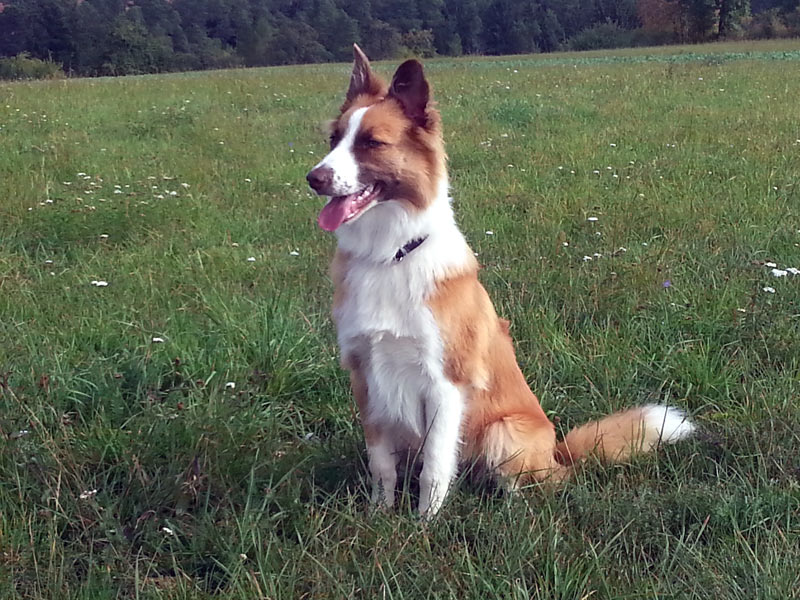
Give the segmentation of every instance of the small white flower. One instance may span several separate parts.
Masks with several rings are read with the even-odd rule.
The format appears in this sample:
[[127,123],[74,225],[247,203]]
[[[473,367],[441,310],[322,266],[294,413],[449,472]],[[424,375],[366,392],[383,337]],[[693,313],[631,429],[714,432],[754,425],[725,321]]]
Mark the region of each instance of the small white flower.
[[164,525],[161,529],[162,532],[168,535],[174,536],[174,531],[171,529],[165,526]]
[[253,181],[249,178],[245,178],[244,181],[248,183],[252,182]]
[[53,260],[48,259],[43,262],[47,265],[51,265],[53,264]]
[[177,196],[178,194],[178,192],[176,191],[170,191],[169,194],[171,196]]
[[93,490],[86,490],[82,492],[78,497],[82,500],[86,500],[91,498],[97,494],[99,490],[95,489],[91,489]]
[[646,242],[643,242],[642,245],[643,247],[647,247],[650,245]]
[[182,188],[188,189],[190,186],[190,184],[186,183],[182,183],[180,184]]
[[593,260],[592,256],[585,255],[582,260],[585,262],[588,262]]
[[152,343],[163,343],[165,342],[164,338],[160,337],[153,337],[152,339]]
[[610,143],[610,145],[609,143],[610,147],[615,147],[617,146],[616,143]]
[[107,234],[100,234],[99,238],[103,240],[110,238],[109,237],[109,235]]
[[737,308],[736,311],[742,313],[746,313],[746,309],[742,308]]
[[486,233],[484,234],[489,235],[494,235],[494,232],[492,230],[488,230],[484,232]]
[[598,231],[596,231],[595,234],[595,236],[600,237],[602,236],[602,232]]
[[599,258],[603,256],[599,253],[594,253],[593,256],[595,258]]
[[792,267],[788,267],[787,266],[786,271],[794,276],[799,275],[800,275],[800,269],[799,269]]
[[298,256],[300,255],[299,251],[295,250],[294,250],[289,253],[290,256]]
[[92,280],[90,284],[96,287],[104,287],[108,286],[108,282],[103,280]]
[[592,217],[588,217],[587,220],[589,222],[596,222],[598,221],[598,217],[594,216],[590,216]]
[[244,553],[240,553],[239,556],[240,559],[243,560],[247,560],[248,558],[246,554]]
[[593,174],[595,174],[599,175],[600,173],[600,171],[598,170],[593,170]]
[[569,242],[565,242],[567,241],[563,242],[562,241],[562,246],[567,247],[569,246]]
[[235,382],[231,381],[230,381],[225,384],[225,389],[234,390],[236,386]]
[[255,262],[256,260],[256,258],[254,257],[248,257],[247,260],[247,262]]
[[86,176],[86,173],[82,172],[81,172],[77,173],[78,178],[79,177],[82,177]]
[[763,287],[762,290],[767,293],[774,294],[776,290],[772,287],[766,286],[768,287]]
[[616,251],[622,253],[623,253],[627,252],[627,248],[623,247],[621,247]]
[[239,247],[239,244],[236,242],[232,242],[231,245],[232,247],[237,248]]
[[787,276],[788,272],[787,270],[777,269],[778,268],[774,268],[771,270],[771,274],[775,277],[779,277],[778,278]]
[[769,268],[774,268],[777,266],[776,263],[772,262],[765,262],[764,265],[765,266]]

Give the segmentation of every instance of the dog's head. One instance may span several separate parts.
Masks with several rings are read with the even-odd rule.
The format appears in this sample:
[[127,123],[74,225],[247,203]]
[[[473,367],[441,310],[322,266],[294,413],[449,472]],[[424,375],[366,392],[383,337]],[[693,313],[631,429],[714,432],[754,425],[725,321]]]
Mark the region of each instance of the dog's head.
[[354,46],[355,60],[346,99],[337,118],[331,123],[330,138],[331,151],[307,175],[308,182],[315,192],[330,198],[317,219],[324,230],[334,231],[344,224],[352,222],[383,203],[397,202],[410,212],[424,210],[435,197],[441,180],[445,175],[445,157],[441,133],[440,116],[432,104],[430,89],[421,64],[415,60],[409,60],[400,65],[388,86],[372,72],[368,59],[358,46]]

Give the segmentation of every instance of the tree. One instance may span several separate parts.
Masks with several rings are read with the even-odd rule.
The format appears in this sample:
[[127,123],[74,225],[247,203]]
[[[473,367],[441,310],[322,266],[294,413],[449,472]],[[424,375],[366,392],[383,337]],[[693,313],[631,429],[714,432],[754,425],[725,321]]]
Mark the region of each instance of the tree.
[[729,34],[733,29],[738,28],[741,22],[742,18],[749,14],[749,0],[716,0],[716,6],[718,17],[717,35],[721,38]]
[[706,40],[711,33],[716,21],[716,0],[679,0],[682,14],[686,24],[686,28],[689,39],[696,42]]
[[637,4],[637,14],[644,30],[651,33],[673,33],[681,37],[685,35],[685,29],[682,8],[679,0],[639,0]]

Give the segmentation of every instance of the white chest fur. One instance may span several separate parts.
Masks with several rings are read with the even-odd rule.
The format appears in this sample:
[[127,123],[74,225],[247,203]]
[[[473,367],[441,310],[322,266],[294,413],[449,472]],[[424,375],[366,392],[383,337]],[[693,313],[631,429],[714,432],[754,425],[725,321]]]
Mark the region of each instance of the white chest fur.
[[[465,263],[469,256],[469,248],[454,222],[449,202],[445,195],[421,214],[409,216],[395,203],[375,207],[351,225],[345,225],[339,235],[339,247],[351,254],[343,280],[345,295],[335,314],[339,344],[344,357],[357,356],[367,378],[369,402],[368,414],[361,416],[370,422],[390,427],[403,435],[411,445],[418,445],[425,434],[431,415],[426,415],[425,399],[437,394],[450,385],[443,373],[443,345],[438,326],[427,302],[439,279]],[[427,236],[424,242],[399,262],[393,260],[394,253],[412,238]],[[383,229],[380,235],[375,235],[375,227]]]
[[363,416],[369,421],[399,428],[411,438],[422,438],[425,428],[425,419],[422,399],[428,394],[433,383],[442,377],[442,342],[435,320],[425,301],[430,286],[421,281],[417,261],[422,258],[421,247],[402,262],[377,265],[358,262],[348,271],[344,284],[347,290],[347,298],[335,315],[338,325],[338,339],[343,355],[357,355],[365,371],[369,392],[369,414]]

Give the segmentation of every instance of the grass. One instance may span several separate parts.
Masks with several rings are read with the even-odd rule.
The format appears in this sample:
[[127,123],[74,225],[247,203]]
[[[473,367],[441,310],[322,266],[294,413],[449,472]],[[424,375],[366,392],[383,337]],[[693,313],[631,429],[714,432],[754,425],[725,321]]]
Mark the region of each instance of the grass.
[[[621,407],[646,402],[670,402],[691,412],[703,431],[696,439],[624,466],[587,465],[555,494],[532,488],[509,498],[467,472],[437,521],[425,527],[413,514],[415,478],[406,476],[401,504],[395,513],[368,515],[363,446],[329,316],[331,287],[325,271],[335,242],[314,224],[321,203],[304,187],[304,174],[326,150],[320,124],[338,106],[348,77],[345,64],[148,77],[0,84],[0,341],[0,598],[186,598],[796,598],[800,555],[800,354],[800,278],[772,276],[767,262],[800,269],[800,80],[794,76],[800,42],[755,47],[749,44],[681,49],[683,57],[719,54],[720,60],[661,60],[663,50],[635,52],[636,62],[609,62],[628,53],[562,55],[557,62],[525,57],[431,61],[428,71],[443,113],[458,220],[484,266],[482,278],[502,315],[510,319],[521,366],[547,411],[565,428]],[[377,65],[387,76],[395,64]]]

